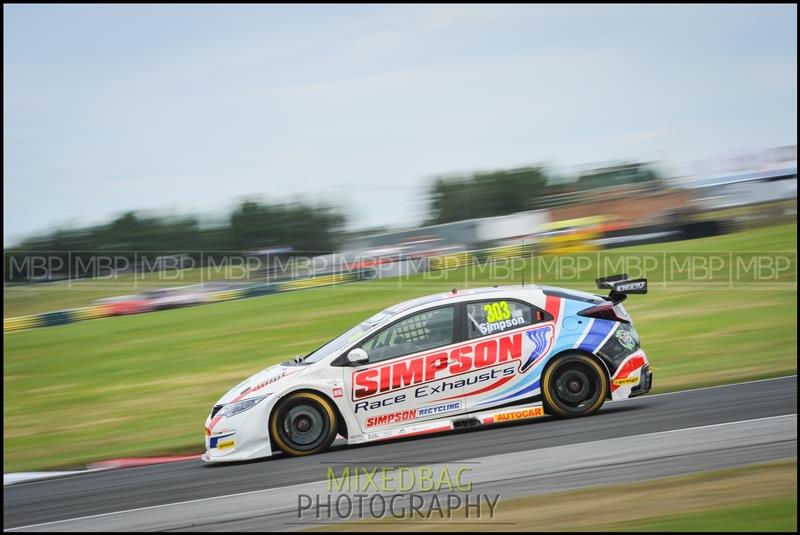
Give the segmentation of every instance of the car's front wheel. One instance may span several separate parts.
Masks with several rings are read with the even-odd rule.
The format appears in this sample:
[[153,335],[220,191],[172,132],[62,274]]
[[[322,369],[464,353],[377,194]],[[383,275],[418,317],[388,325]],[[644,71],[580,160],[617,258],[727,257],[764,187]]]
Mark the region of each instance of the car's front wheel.
[[318,394],[310,392],[299,392],[290,395],[280,402],[273,411],[270,418],[270,426],[271,436],[278,448],[287,455],[298,456],[309,455],[321,452],[328,448],[335,438],[337,427],[336,413],[328,400]]
[[563,417],[571,417],[589,415],[599,410],[608,395],[609,381],[604,369],[597,361],[586,355],[578,353],[570,353],[559,357],[547,367],[542,378],[542,391],[544,403],[547,411],[551,414]]

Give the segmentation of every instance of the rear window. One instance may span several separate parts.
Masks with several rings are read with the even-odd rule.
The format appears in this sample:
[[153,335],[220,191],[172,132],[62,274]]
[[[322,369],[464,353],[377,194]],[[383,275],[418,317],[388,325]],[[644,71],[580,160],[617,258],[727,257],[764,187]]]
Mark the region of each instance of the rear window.
[[522,302],[509,300],[494,300],[471,303],[467,304],[466,309],[468,320],[468,337],[472,339],[506,331],[535,323],[543,319],[541,312]]

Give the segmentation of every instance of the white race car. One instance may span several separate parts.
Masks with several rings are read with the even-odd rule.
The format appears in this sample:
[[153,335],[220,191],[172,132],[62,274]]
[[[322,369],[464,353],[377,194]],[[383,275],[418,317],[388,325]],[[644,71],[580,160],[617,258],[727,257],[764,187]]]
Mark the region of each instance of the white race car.
[[646,293],[647,282],[620,275],[597,280],[600,287],[612,290],[608,297],[554,287],[534,286],[489,288],[450,292],[407,301],[384,310],[303,357],[267,368],[231,389],[214,406],[205,423],[205,462],[238,461],[270,456],[275,449],[294,456],[313,454],[327,449],[339,434],[351,445],[551,415],[569,417],[595,413],[607,399],[621,399],[649,392],[653,380],[648,361],[629,317],[621,303],[628,293]]

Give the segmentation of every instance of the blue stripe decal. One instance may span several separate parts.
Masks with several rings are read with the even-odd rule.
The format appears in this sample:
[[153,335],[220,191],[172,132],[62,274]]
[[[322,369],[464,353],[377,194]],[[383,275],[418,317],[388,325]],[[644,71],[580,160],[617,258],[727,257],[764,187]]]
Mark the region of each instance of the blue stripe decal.
[[209,447],[211,448],[215,448],[217,444],[218,441],[232,436],[236,433],[231,433],[229,434],[223,435],[215,437],[211,437],[209,443]]
[[581,344],[580,349],[594,353],[599,346],[611,331],[615,324],[615,322],[608,320],[598,320],[594,322],[591,330]]
[[[582,343],[586,336],[590,333],[595,321],[594,319],[590,319],[578,340],[578,342]],[[580,343],[576,343],[576,347],[580,347]]]
[[521,390],[518,391],[501,398],[482,402],[481,404],[490,402],[494,403],[521,396],[528,393],[533,391],[539,388],[540,384],[539,380],[537,380]]
[[525,373],[535,363],[544,356],[549,344],[548,339],[548,334],[550,337],[554,336],[554,330],[552,326],[546,325],[547,326],[532,329],[525,333],[527,337],[534,345],[533,349],[525,362],[519,368],[520,373]]

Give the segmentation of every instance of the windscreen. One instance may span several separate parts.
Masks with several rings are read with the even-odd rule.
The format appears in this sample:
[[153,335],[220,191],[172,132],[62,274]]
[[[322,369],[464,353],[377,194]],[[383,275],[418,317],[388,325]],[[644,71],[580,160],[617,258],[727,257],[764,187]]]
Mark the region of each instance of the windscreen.
[[348,344],[354,341],[378,324],[394,314],[388,309],[371,317],[358,325],[339,335],[311,353],[303,360],[303,364],[311,364],[317,362]]

